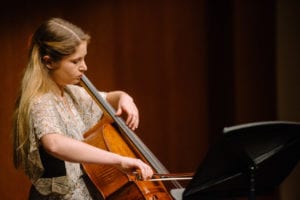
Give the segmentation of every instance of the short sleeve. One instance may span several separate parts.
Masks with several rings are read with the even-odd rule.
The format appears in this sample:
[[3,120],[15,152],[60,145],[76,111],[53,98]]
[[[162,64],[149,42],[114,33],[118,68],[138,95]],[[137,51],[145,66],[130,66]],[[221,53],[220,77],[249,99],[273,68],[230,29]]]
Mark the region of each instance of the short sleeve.
[[33,127],[35,131],[36,136],[39,140],[44,134],[52,133],[56,133],[63,134],[62,128],[63,126],[61,118],[58,112],[56,107],[51,99],[52,98],[47,98],[47,95],[42,97],[42,98],[35,101],[34,102],[31,106],[31,119]]

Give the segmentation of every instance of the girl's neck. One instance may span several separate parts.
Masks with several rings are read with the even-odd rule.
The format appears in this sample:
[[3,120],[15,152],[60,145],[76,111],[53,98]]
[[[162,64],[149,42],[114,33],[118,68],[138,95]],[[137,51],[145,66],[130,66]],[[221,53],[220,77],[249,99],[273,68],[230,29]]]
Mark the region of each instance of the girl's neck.
[[60,85],[56,83],[52,86],[54,86],[53,89],[53,93],[59,97],[64,97],[65,87],[65,86]]

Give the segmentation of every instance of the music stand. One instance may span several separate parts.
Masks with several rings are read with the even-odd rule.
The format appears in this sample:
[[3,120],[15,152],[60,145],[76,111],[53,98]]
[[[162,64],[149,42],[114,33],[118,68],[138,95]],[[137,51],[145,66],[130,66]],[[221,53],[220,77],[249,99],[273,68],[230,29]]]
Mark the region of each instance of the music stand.
[[197,170],[193,178],[188,184],[182,195],[183,200],[192,200],[196,199],[207,200],[211,200],[247,196],[251,200],[255,199],[256,194],[264,194],[272,191],[286,178],[298,162],[300,155],[300,123],[284,121],[268,121],[264,122],[251,123],[224,128],[222,135],[215,145],[212,145],[203,161]]

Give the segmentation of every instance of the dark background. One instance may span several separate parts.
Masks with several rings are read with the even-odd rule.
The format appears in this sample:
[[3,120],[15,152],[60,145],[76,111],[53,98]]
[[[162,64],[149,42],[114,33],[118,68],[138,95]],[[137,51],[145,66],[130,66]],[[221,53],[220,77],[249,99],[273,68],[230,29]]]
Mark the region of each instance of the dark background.
[[[89,70],[86,74],[99,90],[124,90],[133,96],[139,108],[141,119],[140,127],[136,132],[144,142],[167,168],[171,172],[192,172],[199,166],[209,147],[221,133],[224,127],[251,122],[274,120],[300,121],[299,51],[299,1],[269,0],[242,1],[236,0],[227,1],[205,0],[130,0],[42,1],[8,1],[0,7],[0,20],[1,24],[0,35],[0,57],[2,73],[1,79],[0,162],[0,189],[1,199],[26,199],[30,183],[21,171],[16,171],[12,166],[11,123],[14,102],[17,93],[23,69],[26,63],[28,39],[38,25],[50,17],[62,17],[81,27],[93,37],[88,49],[87,63]],[[283,199],[288,200],[299,199],[299,165],[275,192],[260,199]]]

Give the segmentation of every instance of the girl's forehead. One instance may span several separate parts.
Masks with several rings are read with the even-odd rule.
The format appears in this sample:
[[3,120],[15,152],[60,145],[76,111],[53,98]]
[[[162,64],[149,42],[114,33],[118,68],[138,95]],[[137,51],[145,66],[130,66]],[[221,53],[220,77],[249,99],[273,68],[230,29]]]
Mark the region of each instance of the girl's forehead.
[[87,43],[88,42],[84,41],[82,42],[76,47],[75,52],[66,57],[67,58],[72,59],[81,58],[79,57],[84,57],[87,53]]

